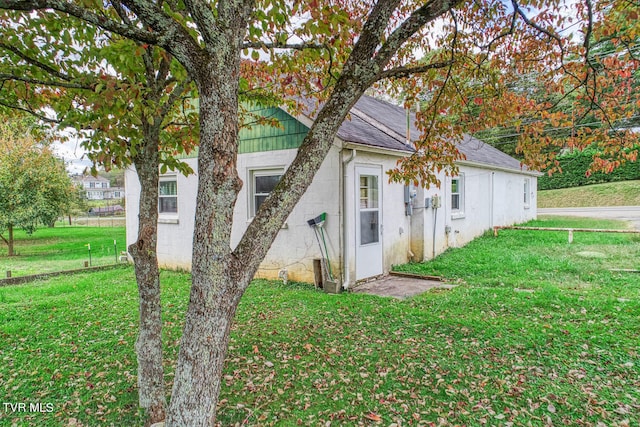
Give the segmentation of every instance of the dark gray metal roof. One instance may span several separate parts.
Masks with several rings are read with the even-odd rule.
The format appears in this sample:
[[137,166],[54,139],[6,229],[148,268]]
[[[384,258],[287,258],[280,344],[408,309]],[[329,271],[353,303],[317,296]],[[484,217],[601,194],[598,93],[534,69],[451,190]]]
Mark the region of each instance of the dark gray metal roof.
[[466,134],[463,141],[457,144],[458,150],[466,156],[466,160],[472,162],[509,169],[528,172],[530,170],[518,160],[482,141]]
[[[387,132],[377,141],[360,137],[351,129],[361,126],[371,125],[363,121],[354,122],[352,113],[352,125],[348,126],[349,120],[345,121],[338,134],[340,138],[346,141],[406,151],[413,151],[413,148],[406,145],[407,120],[406,109],[366,95],[361,97],[353,108],[378,122],[383,127],[389,129],[393,132]],[[520,171],[527,171],[526,166],[521,166],[520,161],[508,155],[488,144],[469,135],[464,135],[463,140],[456,145],[459,151],[465,156],[467,161],[475,163]],[[410,138],[412,142],[417,141],[421,135],[421,131],[415,126],[416,120],[415,114],[411,113],[409,117],[410,131]]]
[[[349,116],[344,122],[340,128],[337,136],[343,141],[372,147],[381,148],[410,153],[414,151],[413,145],[406,145],[407,129],[407,113],[403,108],[364,94],[353,107]],[[519,171],[528,171],[527,167],[521,165],[520,161],[504,153],[490,145],[466,134],[461,142],[456,145],[459,151],[465,156],[467,161],[484,165]],[[411,112],[409,119],[410,138],[412,142],[418,141],[422,132],[415,125],[416,121],[415,114]],[[307,107],[308,116],[313,116],[314,105],[311,105],[309,100],[303,100]]]

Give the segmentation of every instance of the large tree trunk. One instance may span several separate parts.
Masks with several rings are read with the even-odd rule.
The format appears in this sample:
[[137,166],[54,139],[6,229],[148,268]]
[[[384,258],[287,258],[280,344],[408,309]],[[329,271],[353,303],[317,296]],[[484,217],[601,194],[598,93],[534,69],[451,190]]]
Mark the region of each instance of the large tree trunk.
[[138,382],[139,404],[147,413],[149,424],[165,420],[166,410],[166,403],[162,351],[162,327],[159,271],[157,257],[158,185],[159,178],[158,151],[158,139],[151,133],[151,141],[145,139],[145,145],[134,161],[141,187],[139,206],[138,240],[127,248],[133,258],[139,293],[139,313],[140,323],[136,349],[138,364]]
[[8,248],[8,256],[13,256],[15,255],[14,250],[14,234],[13,225],[9,223],[8,228],[8,238],[7,242]]
[[228,345],[230,327],[245,284],[237,283],[230,243],[234,207],[241,184],[237,171],[239,51],[238,47],[243,32],[241,27],[236,34],[228,35],[227,48],[211,58],[196,80],[199,91],[201,136],[198,159],[198,188],[193,245],[191,294],[179,354],[168,417],[167,426],[185,426],[196,427],[213,425],[221,382],[223,365]]
[[[351,107],[372,82],[381,67],[370,60],[379,37],[373,37],[369,44],[361,47],[361,57],[350,60],[335,89],[338,94],[326,103],[300,149],[298,155],[272,194],[261,208],[236,249],[232,251],[230,244],[234,208],[241,185],[237,170],[239,55],[244,25],[229,22],[229,33],[220,34],[214,51],[209,48],[206,64],[199,64],[197,75],[192,76],[198,85],[200,106],[200,149],[198,157],[198,187],[192,261],[192,287],[180,349],[166,426],[210,426],[214,424],[221,385],[222,371],[229,341],[229,332],[239,301],[286,218],[308,187],[331,147],[334,136]],[[220,16],[221,23],[232,17]]]

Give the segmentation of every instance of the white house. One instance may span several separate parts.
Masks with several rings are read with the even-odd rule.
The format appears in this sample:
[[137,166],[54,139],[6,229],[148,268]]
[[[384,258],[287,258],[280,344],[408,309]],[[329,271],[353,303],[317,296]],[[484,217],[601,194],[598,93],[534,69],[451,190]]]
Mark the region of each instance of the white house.
[[89,200],[98,200],[121,199],[125,197],[124,189],[119,187],[111,187],[109,179],[99,176],[95,177],[90,175],[78,175],[72,177],[75,182],[82,187],[82,192],[84,197]]
[[[389,183],[385,172],[395,166],[397,159],[412,152],[406,144],[406,112],[398,107],[365,95],[355,106],[337,134],[334,144],[306,193],[291,213],[260,267],[256,277],[275,278],[286,273],[290,280],[314,282],[314,260],[328,254],[332,276],[346,288],[358,281],[388,273],[393,265],[430,259],[450,247],[462,246],[494,226],[520,223],[536,217],[536,185],[538,173],[522,168],[519,161],[476,139],[468,138],[458,146],[467,160],[458,162],[460,173],[456,178],[441,176],[441,189],[406,188],[403,184]],[[235,208],[231,245],[236,245],[256,211],[291,162],[312,121],[306,116],[292,117],[281,109],[267,108],[261,113],[278,118],[282,128],[257,126],[241,131],[238,161],[239,175],[245,182]],[[190,269],[197,183],[196,175],[164,174],[160,181],[158,256],[161,266]],[[126,171],[127,244],[134,243],[137,233],[137,211],[140,188],[134,169]],[[322,228],[324,239],[307,222],[326,212],[326,220]],[[197,172],[197,158],[186,158],[186,162]],[[420,132],[414,127],[410,133],[417,137]]]

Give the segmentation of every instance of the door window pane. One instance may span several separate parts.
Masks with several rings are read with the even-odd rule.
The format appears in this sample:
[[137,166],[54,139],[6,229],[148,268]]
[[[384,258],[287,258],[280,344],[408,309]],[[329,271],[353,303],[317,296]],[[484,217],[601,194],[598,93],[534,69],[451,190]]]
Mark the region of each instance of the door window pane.
[[369,176],[362,175],[360,178],[360,209],[371,209],[378,208],[378,176]]
[[361,240],[360,244],[364,245],[372,243],[377,243],[379,240],[379,213],[376,209],[372,211],[360,211],[360,234]]

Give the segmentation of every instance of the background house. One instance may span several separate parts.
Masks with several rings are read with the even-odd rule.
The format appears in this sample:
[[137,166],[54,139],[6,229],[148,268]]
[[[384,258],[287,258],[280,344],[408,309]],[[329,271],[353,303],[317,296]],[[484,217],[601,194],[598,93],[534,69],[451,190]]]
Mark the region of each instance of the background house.
[[121,199],[125,197],[125,193],[123,187],[111,187],[109,179],[99,176],[95,177],[90,175],[76,175],[71,178],[82,187],[82,196],[88,200],[102,200]]
[[[350,118],[343,123],[332,147],[309,188],[291,214],[270,249],[258,272],[259,277],[276,278],[285,274],[292,280],[313,282],[314,260],[322,256],[318,239],[308,221],[326,212],[323,230],[332,273],[345,288],[360,280],[384,274],[397,264],[428,259],[451,247],[463,245],[493,226],[519,223],[536,217],[536,182],[538,173],[521,168],[519,161],[476,139],[468,138],[458,146],[467,158],[459,163],[460,175],[451,179],[442,175],[440,189],[421,189],[388,182],[385,172],[395,166],[397,159],[411,154],[412,150],[406,143],[406,112],[400,107],[365,96],[351,110]],[[312,122],[309,115],[292,116],[277,108],[264,108],[255,112],[279,119],[281,127],[255,126],[241,131],[237,171],[245,183],[235,206],[232,245],[237,244],[256,211],[292,161]],[[160,181],[158,256],[160,264],[167,267],[190,268],[197,182],[196,175],[165,174]],[[133,243],[137,235],[137,211],[140,188],[134,169],[130,169],[125,173],[127,206],[127,244]],[[186,162],[197,172],[197,158],[186,158]],[[412,125],[411,135],[418,137],[421,133]]]

